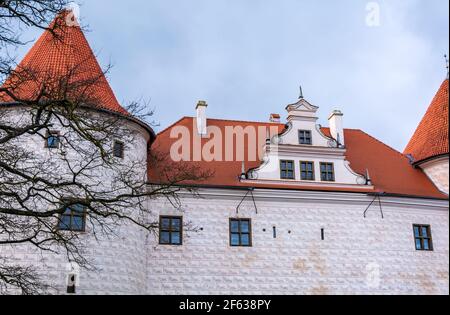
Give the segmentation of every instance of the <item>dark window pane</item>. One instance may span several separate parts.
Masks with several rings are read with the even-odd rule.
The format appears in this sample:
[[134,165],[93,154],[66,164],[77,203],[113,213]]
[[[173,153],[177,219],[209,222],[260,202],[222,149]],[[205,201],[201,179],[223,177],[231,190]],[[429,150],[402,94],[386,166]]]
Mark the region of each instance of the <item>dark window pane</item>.
[[250,239],[249,234],[242,234],[241,237],[241,245],[245,246],[249,246],[250,244]]
[[172,244],[181,244],[181,237],[180,232],[172,232],[171,237]]
[[307,165],[307,169],[308,171],[312,171],[313,169],[313,164],[312,163],[308,163]]
[[420,236],[419,232],[419,228],[420,227],[416,226],[414,228],[414,233],[415,237],[419,237]]
[[428,228],[426,227],[422,227],[422,236],[424,237],[428,237]]
[[84,206],[79,204],[75,204],[77,205],[72,205],[70,208],[73,212],[78,213],[79,213],[79,214],[84,212]]
[[240,245],[239,240],[239,234],[232,233],[231,236],[231,245],[235,246],[239,246]]
[[424,239],[423,242],[423,248],[424,250],[428,250],[430,249],[429,244],[429,243],[428,239]]
[[170,219],[168,218],[162,218],[161,221],[161,228],[164,230],[169,230],[170,228]]
[[416,239],[416,248],[417,250],[421,250],[422,248],[421,247],[421,243],[420,239]]
[[241,221],[241,228],[240,232],[243,233],[248,233],[249,231],[249,222],[247,221]]
[[175,231],[180,231],[181,224],[181,220],[177,218],[173,218],[175,219],[172,219],[172,230]]
[[124,147],[123,143],[117,142],[115,142],[113,148],[113,152],[115,157],[117,157],[122,158],[123,156]]
[[170,244],[170,233],[168,232],[161,232],[160,235],[160,243],[163,244]]
[[60,229],[63,230],[68,230],[70,227],[70,223],[71,219],[70,215],[62,215],[60,219],[59,226]]
[[59,144],[59,137],[56,135],[50,135],[47,139],[47,147],[50,148],[57,148]]
[[237,232],[235,233],[239,232],[239,221],[235,220],[232,220],[231,223],[231,232]]
[[83,217],[78,216],[74,216],[73,218],[72,216],[72,227],[71,225],[72,230],[77,231],[82,231],[84,230],[84,226]]

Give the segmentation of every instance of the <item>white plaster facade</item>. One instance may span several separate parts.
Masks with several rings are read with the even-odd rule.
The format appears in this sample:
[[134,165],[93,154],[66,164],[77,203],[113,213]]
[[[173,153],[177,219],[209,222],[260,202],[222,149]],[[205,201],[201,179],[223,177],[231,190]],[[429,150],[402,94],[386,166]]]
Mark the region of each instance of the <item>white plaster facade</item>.
[[419,166],[440,190],[448,195],[449,193],[449,156],[445,155],[420,164]]
[[[373,198],[362,194],[304,192],[258,190],[254,192],[258,213],[249,197],[236,215],[236,208],[246,191],[209,189],[201,191],[202,199],[188,197],[184,200],[183,220],[202,230],[198,232],[186,232],[182,246],[158,245],[157,239],[149,238],[148,254],[147,293],[154,294],[382,294],[449,294],[449,263],[448,202],[406,198],[382,198],[383,220],[377,203],[373,204],[365,219],[362,214]],[[229,243],[229,218],[252,218],[253,247],[231,247]],[[412,224],[430,224],[434,242],[434,251],[424,252],[415,250]],[[181,215],[166,202],[161,200],[148,205],[157,213],[165,215]],[[272,232],[275,225],[277,233],[275,239]],[[323,227],[325,239],[320,240]]]
[[[157,220],[159,215],[181,215],[185,224],[182,246],[159,245],[157,235],[147,233],[133,225],[125,224],[117,228],[115,236],[106,237],[100,234],[95,239],[89,227],[86,232],[80,234],[80,241],[85,247],[87,258],[92,260],[97,269],[93,271],[80,270],[76,294],[192,294],[196,295],[219,294],[449,294],[449,205],[447,200],[381,197],[383,219],[377,202],[373,204],[364,219],[363,213],[374,197],[366,194],[254,189],[256,208],[248,196],[237,213],[236,208],[246,194],[246,189],[200,189],[200,199],[186,193],[182,199],[182,210],[175,209],[166,199],[148,200],[148,206],[154,215],[149,220]],[[68,274],[68,262],[65,256],[39,252],[27,246],[1,246],[1,255],[22,263],[38,266],[44,277],[53,288],[52,293],[65,294]],[[252,247],[231,247],[229,239],[229,218],[251,218],[252,228]],[[413,224],[430,224],[434,251],[416,251],[414,242]],[[130,159],[144,160],[147,150],[147,138],[139,137],[126,156]],[[28,138],[23,143],[43,153],[42,139]],[[342,155],[343,148],[327,148],[327,154],[333,155],[332,160],[345,162]],[[336,177],[346,179],[337,170]],[[105,185],[110,181],[104,173]],[[276,239],[272,233],[276,227]],[[324,240],[320,237],[323,229]]]
[[[200,191],[202,198],[184,197],[182,210],[176,210],[165,200],[149,200],[149,206],[155,215],[181,215],[190,228],[184,230],[183,246],[158,245],[158,236],[145,233],[132,226],[124,226],[117,231],[117,237],[95,241],[88,231],[81,238],[98,269],[94,271],[81,270],[76,294],[145,294],[166,295],[191,294],[196,295],[221,294],[449,294],[449,262],[448,201],[407,198],[382,198],[383,220],[377,203],[370,207],[365,219],[362,214],[373,198],[363,194],[305,192],[255,190],[254,194],[258,213],[248,198],[236,214],[236,208],[246,191],[207,189]],[[39,253],[26,247],[14,247],[3,253],[26,264],[41,266],[43,273],[58,294],[66,294],[67,262],[63,256]],[[229,243],[229,218],[248,218],[252,219],[253,247],[231,247]],[[434,251],[415,251],[412,224],[431,224]],[[275,225],[277,234],[275,239],[272,230]],[[322,227],[325,238],[321,239]]]

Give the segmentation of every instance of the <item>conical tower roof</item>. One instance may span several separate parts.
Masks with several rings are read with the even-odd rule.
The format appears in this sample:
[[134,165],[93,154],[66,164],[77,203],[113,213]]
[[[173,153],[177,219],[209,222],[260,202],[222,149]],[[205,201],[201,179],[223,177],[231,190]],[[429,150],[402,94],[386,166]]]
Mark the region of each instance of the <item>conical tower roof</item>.
[[120,106],[99,64],[80,27],[74,19],[71,11],[65,10],[57,16],[46,31],[44,32],[4,84],[3,87],[8,89],[14,96],[4,94],[0,96],[0,100],[4,102],[13,102],[18,100],[57,99],[68,99],[74,101],[71,97],[86,105],[91,105],[122,114],[127,114],[126,110]]
[[448,122],[449,118],[449,81],[447,78],[442,84],[431,103],[427,111],[404,151],[404,154],[411,154],[416,163],[425,160],[438,156],[449,153],[449,146],[448,131],[449,126]]

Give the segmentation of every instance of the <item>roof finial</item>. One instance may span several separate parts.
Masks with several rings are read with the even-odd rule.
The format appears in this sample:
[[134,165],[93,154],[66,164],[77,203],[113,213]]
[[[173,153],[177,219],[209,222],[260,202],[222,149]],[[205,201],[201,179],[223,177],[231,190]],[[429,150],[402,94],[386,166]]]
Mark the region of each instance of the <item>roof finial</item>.
[[447,79],[449,79],[449,60],[447,54],[444,55],[446,65],[447,75]]
[[304,98],[303,95],[302,87],[300,84],[299,90],[300,88],[300,92],[299,99],[303,99]]

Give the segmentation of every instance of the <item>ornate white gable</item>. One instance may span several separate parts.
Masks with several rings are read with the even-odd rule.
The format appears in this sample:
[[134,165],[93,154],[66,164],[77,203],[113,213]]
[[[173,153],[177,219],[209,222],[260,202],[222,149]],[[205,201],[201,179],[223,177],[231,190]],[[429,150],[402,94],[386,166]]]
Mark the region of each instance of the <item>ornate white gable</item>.
[[[345,156],[346,150],[345,146],[340,146],[336,140],[331,137],[325,135],[321,130],[321,126],[317,124],[317,112],[319,108],[301,97],[298,102],[288,105],[286,109],[288,113],[286,129],[282,133],[271,138],[267,143],[264,149],[265,153],[262,163],[259,167],[250,171],[247,181],[268,182],[275,184],[317,186],[363,186],[366,188],[371,187],[369,182],[364,175],[357,173],[351,169],[349,161],[347,161]],[[314,180],[305,180],[301,178],[300,162],[308,162],[313,164],[314,172]],[[329,163],[333,165],[334,181],[326,181],[322,180],[321,167],[321,163]],[[281,178],[281,161],[290,161],[293,166],[294,178],[290,179]],[[311,141],[307,144],[301,144],[300,134],[306,132],[310,137]]]

